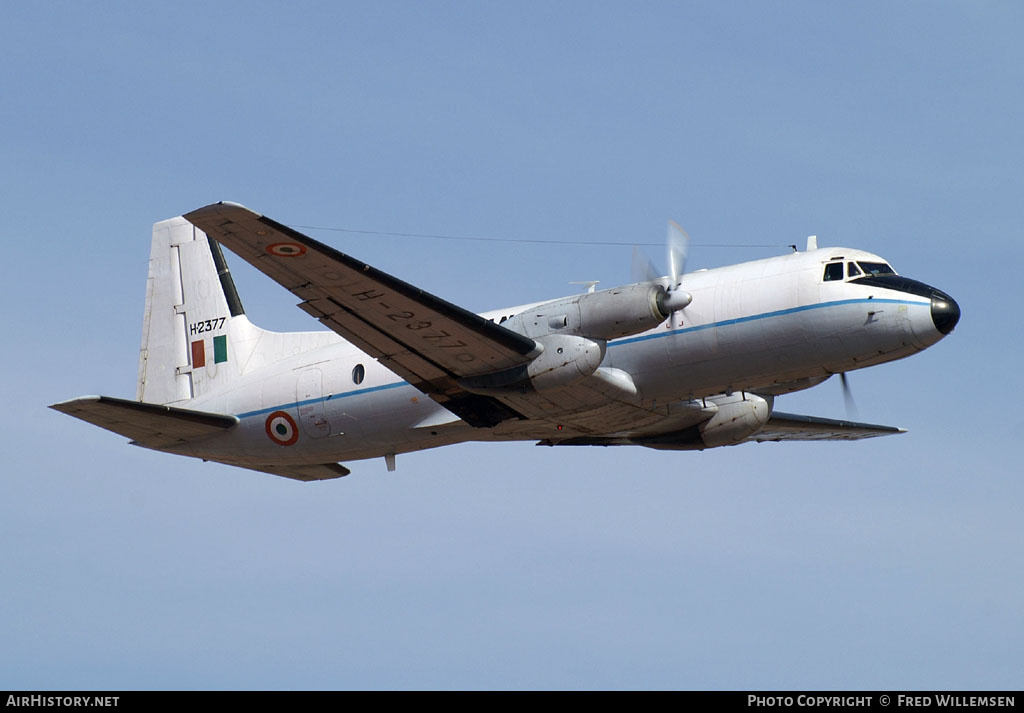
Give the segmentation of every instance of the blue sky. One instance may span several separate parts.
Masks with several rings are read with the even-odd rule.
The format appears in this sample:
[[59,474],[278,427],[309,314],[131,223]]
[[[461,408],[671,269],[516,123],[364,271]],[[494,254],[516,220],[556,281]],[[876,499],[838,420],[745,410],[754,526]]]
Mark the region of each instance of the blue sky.
[[[6,460],[0,485],[0,688],[1020,688],[1024,659],[1022,496],[1018,452],[1021,338],[1013,314],[1021,299],[1023,10],[1012,2],[788,3],[292,3],[38,3],[10,3],[0,30],[0,223],[6,252],[0,283],[6,305],[3,395]],[[954,335],[917,357],[851,374],[861,419],[909,428],[907,435],[855,444],[764,444],[686,454],[630,449],[540,449],[529,444],[467,445],[399,457],[395,474],[378,462],[357,462],[342,481],[309,485],[128,447],[123,439],[51,411],[44,405],[88,393],[133,396],[151,223],[218,200],[235,200],[288,224],[382,231],[553,240],[659,242],[671,217],[692,235],[691,269],[780,254],[813,232],[821,244],[859,247],[884,255],[903,273],[950,292],[964,315]],[[310,231],[316,237],[467,308],[482,310],[571,293],[570,280],[628,281],[630,248],[444,241]],[[289,294],[228,256],[249,317],[266,328],[296,330],[312,326]],[[843,417],[838,382],[780,400],[785,411]]]

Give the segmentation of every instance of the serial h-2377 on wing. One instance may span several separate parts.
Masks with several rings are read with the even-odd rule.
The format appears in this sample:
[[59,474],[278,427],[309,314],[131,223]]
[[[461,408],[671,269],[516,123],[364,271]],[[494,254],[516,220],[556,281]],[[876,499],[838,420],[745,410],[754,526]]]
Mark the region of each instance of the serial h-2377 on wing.
[[[534,441],[547,446],[633,445],[672,450],[698,450],[753,441],[859,439],[902,432],[898,428],[774,412],[775,397],[819,384],[831,375],[906,357],[927,348],[951,332],[961,315],[957,304],[947,293],[895,273],[883,257],[848,248],[818,248],[811,238],[805,251],[682,275],[680,249],[670,249],[670,276],[476,315],[237,204],[223,202],[154,224],[135,400],[89,395],[51,407],[122,435],[145,447],[302,480],[332,479],[351,472],[339,462],[383,457],[390,471],[398,454],[469,441]],[[294,333],[267,332],[248,321],[221,253],[221,244],[286,288],[300,300],[299,307],[331,330]]]

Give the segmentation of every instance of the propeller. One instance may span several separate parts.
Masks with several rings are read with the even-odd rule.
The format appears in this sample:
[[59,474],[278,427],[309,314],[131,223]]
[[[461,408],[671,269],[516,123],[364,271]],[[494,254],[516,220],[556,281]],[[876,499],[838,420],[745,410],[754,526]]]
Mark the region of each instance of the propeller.
[[636,283],[643,282],[652,282],[657,280],[660,276],[652,261],[648,257],[640,247],[634,246],[633,250],[631,268],[631,281]]
[[[688,235],[676,222],[669,220],[666,239],[666,249],[669,272],[668,277],[668,284],[665,288],[664,298],[659,302],[660,306],[669,311],[671,328],[676,328],[676,312],[688,306],[692,301],[692,295],[681,289],[681,279],[684,274],[690,240]],[[632,263],[632,275],[635,282],[660,282],[662,277],[649,259],[638,247],[634,247]]]
[[859,420],[859,414],[849,384],[846,373],[842,372],[840,375],[841,384],[843,393],[846,413],[848,419]]
[[687,233],[674,221],[669,220],[666,241],[666,245],[670,282],[667,288],[667,294],[663,305],[671,311],[670,324],[672,329],[676,328],[676,313],[687,306],[692,302],[692,295],[680,289],[681,281],[688,255],[690,239]]
[[690,240],[688,234],[675,221],[669,220],[667,229],[666,244],[669,274],[672,279],[672,283],[668,289],[673,290],[679,286],[680,277],[684,272],[687,259]]

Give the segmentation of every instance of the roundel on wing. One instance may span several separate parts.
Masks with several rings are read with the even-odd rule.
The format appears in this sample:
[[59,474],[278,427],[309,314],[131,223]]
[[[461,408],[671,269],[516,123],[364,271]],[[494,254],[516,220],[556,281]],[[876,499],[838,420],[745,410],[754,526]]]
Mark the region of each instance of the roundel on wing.
[[267,246],[265,250],[269,254],[279,257],[297,257],[306,253],[306,247],[298,243],[291,243],[283,242],[281,243],[274,243]]
[[295,422],[291,416],[284,411],[275,411],[268,416],[265,422],[265,429],[268,436],[274,443],[284,446],[290,446],[296,443],[299,437],[299,433]]

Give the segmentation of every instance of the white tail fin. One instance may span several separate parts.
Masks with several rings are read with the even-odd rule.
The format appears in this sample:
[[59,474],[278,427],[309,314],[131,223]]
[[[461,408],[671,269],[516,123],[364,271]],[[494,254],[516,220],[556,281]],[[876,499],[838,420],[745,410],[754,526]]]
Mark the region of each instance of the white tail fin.
[[[235,351],[240,340],[248,341],[254,328],[246,319],[218,246],[213,246],[204,234],[181,217],[155,223],[153,230],[138,377],[137,400],[163,404],[192,398],[239,373]],[[222,272],[215,263],[215,252],[221,263]]]
[[246,317],[219,245],[185,219],[179,217],[154,223],[138,374],[137,400],[159,404],[173,403],[197,397],[222,388],[242,374],[282,358],[338,340],[333,332],[271,333],[252,325]]

